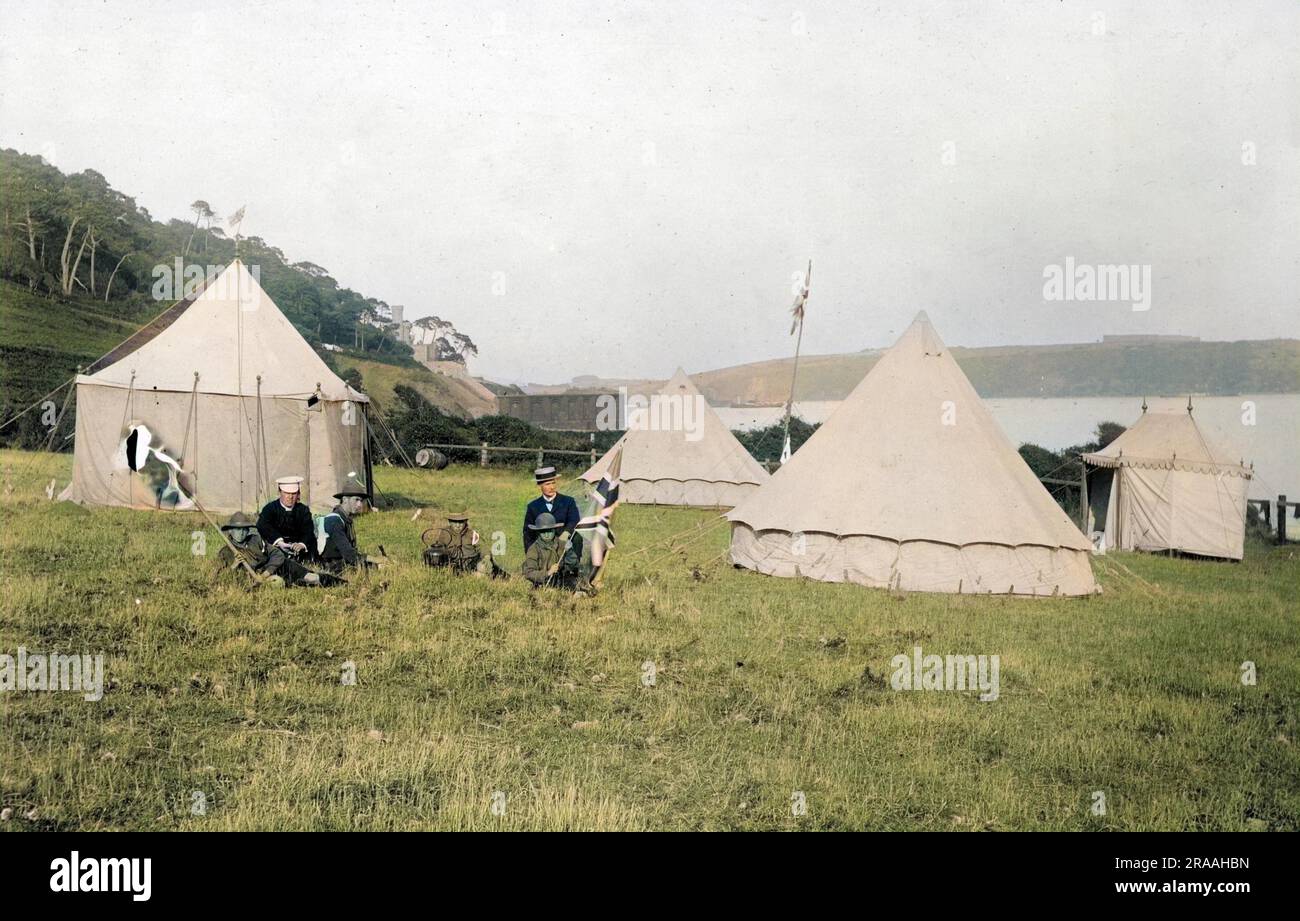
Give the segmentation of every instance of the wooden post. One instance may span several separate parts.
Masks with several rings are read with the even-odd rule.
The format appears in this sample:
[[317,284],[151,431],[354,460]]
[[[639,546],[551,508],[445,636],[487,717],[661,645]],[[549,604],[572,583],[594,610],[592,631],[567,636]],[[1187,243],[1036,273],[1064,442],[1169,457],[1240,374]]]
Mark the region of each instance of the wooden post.
[[1285,544],[1287,540],[1286,525],[1287,498],[1285,494],[1280,494],[1277,499],[1277,536],[1276,540],[1278,544]]
[[593,447],[590,451],[590,465],[594,465],[597,459],[596,455],[596,451]]
[[1086,537],[1090,537],[1088,525],[1089,515],[1089,504],[1087,486],[1087,463],[1080,458],[1081,469],[1080,482],[1081,497],[1080,498],[1080,529]]
[[537,452],[537,462],[536,466],[539,468],[543,466],[544,462],[544,450],[540,447]]
[[480,466],[486,468],[488,465],[488,445],[485,441],[481,443],[480,460]]
[[363,458],[366,489],[367,494],[366,499],[368,506],[371,510],[375,509],[373,478],[373,449],[375,441],[370,426],[368,403],[362,403],[361,408],[364,430],[364,437]]

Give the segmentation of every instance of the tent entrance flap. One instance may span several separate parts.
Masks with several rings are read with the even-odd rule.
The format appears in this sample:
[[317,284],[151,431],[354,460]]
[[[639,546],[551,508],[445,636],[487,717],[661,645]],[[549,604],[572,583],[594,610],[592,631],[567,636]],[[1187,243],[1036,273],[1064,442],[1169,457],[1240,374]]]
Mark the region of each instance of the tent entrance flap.
[[1088,497],[1089,533],[1096,531],[1104,533],[1107,529],[1109,505],[1115,470],[1106,468],[1097,468],[1088,471]]

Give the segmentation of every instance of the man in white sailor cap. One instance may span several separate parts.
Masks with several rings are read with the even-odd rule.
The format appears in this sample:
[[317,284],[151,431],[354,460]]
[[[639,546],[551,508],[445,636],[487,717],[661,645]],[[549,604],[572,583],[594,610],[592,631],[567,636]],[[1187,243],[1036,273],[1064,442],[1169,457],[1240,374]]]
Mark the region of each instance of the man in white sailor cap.
[[309,508],[299,501],[303,476],[284,476],[277,479],[278,498],[266,504],[261,511],[257,523],[257,530],[267,545],[309,558],[314,556],[315,540],[313,517]]
[[558,493],[558,474],[554,466],[545,466],[536,469],[534,473],[541,495],[527,505],[523,525],[523,538],[525,553],[537,538],[539,532],[531,527],[537,520],[540,515],[548,513],[552,515],[558,524],[561,536],[566,533],[571,535],[581,519],[581,515],[576,502],[572,497]]

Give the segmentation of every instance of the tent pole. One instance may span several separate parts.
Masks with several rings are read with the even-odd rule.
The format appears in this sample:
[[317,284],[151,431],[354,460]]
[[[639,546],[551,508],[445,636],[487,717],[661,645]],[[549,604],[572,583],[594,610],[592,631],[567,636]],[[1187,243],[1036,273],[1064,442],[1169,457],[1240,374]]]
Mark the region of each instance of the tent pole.
[[[780,455],[782,465],[787,460],[786,449],[789,444],[789,434],[801,346],[806,304],[810,291],[812,268],[812,262],[809,258],[808,268],[800,290],[797,294],[792,313],[798,325],[798,334],[792,372],[790,391],[783,422],[783,438]],[[795,331],[793,326],[791,332]]]
[[373,436],[370,425],[369,416],[369,404],[365,402],[362,406],[362,414],[364,429],[363,459],[367,494],[367,504],[374,509],[373,464]]
[[783,422],[784,434],[782,445],[782,453],[784,453],[785,445],[788,441],[793,401],[795,397],[795,390],[801,345],[803,326],[803,320],[802,315],[799,320],[799,325],[796,348],[794,359],[790,392],[786,407],[785,417]]

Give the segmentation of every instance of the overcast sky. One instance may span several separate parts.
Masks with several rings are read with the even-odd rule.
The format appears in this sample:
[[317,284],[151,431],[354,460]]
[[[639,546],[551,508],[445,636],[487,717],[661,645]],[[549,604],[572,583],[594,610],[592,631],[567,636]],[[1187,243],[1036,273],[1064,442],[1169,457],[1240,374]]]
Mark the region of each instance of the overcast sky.
[[[562,382],[577,374],[660,377],[790,354],[791,275],[815,260],[804,352],[820,354],[888,345],[921,308],[951,345],[1093,341],[1105,333],[1170,333],[1226,340],[1300,335],[1300,2],[1135,2],[807,3],[178,3],[0,3],[0,145],[42,155],[65,172],[93,168],[160,218],[189,217],[188,203],[202,197],[224,216],[247,203],[244,231],[327,268],[344,286],[454,322],[481,347],[474,371],[502,381]],[[1151,265],[1151,305],[1045,300],[1043,270],[1070,255],[1079,263]]]

